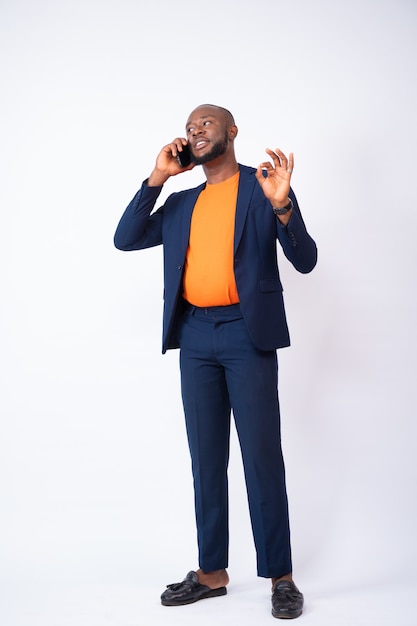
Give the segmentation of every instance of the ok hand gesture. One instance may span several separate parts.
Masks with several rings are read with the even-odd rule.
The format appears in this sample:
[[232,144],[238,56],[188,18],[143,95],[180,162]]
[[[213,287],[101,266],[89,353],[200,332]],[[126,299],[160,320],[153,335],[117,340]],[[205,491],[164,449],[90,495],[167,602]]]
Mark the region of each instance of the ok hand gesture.
[[[266,153],[271,157],[273,164],[266,162],[261,163],[257,169],[256,173],[256,177],[266,197],[271,203],[274,208],[281,208],[287,205],[290,186],[291,175],[294,167],[294,156],[291,152],[288,159],[282,151],[278,148],[274,151],[266,148]],[[267,175],[264,175],[265,170]]]

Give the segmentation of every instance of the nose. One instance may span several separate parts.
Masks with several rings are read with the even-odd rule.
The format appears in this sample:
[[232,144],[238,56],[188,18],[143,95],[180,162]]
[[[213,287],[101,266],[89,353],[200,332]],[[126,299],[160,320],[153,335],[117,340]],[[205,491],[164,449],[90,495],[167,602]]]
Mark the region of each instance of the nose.
[[200,125],[195,125],[194,129],[193,127],[192,135],[195,136],[202,134],[204,131],[205,130],[203,125],[199,124]]

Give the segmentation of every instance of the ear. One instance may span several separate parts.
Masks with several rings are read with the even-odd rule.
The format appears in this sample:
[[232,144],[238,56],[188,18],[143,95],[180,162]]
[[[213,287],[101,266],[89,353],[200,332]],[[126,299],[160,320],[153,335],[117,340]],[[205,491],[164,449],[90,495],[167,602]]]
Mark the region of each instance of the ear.
[[229,127],[228,133],[229,139],[235,139],[238,133],[238,129],[236,125],[233,125]]

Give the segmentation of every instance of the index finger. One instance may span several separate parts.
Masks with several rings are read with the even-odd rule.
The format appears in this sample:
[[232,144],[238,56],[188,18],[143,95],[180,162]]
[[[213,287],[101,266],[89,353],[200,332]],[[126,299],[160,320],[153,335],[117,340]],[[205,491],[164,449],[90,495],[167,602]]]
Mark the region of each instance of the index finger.
[[187,145],[187,140],[184,138],[175,138],[169,146],[170,149],[173,156],[173,157],[177,157],[178,156],[178,152],[182,152],[183,148],[183,146]]

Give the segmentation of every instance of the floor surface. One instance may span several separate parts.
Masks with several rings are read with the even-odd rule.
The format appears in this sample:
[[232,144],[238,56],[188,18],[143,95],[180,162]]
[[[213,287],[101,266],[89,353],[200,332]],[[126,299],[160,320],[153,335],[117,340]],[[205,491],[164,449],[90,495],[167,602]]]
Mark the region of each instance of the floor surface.
[[[269,593],[264,581],[230,583],[228,596],[206,600],[184,607],[162,607],[159,602],[159,593],[163,590],[153,586],[141,587],[135,585],[61,584],[24,584],[3,586],[0,613],[0,626],[138,626],[164,624],[179,626],[238,624],[242,626],[258,626],[276,623],[270,613]],[[306,600],[304,613],[297,622],[309,626],[366,626],[370,625],[387,626],[417,626],[417,617],[413,611],[416,584],[402,585],[398,584],[364,585],[348,588],[337,588],[321,583],[302,586]]]

